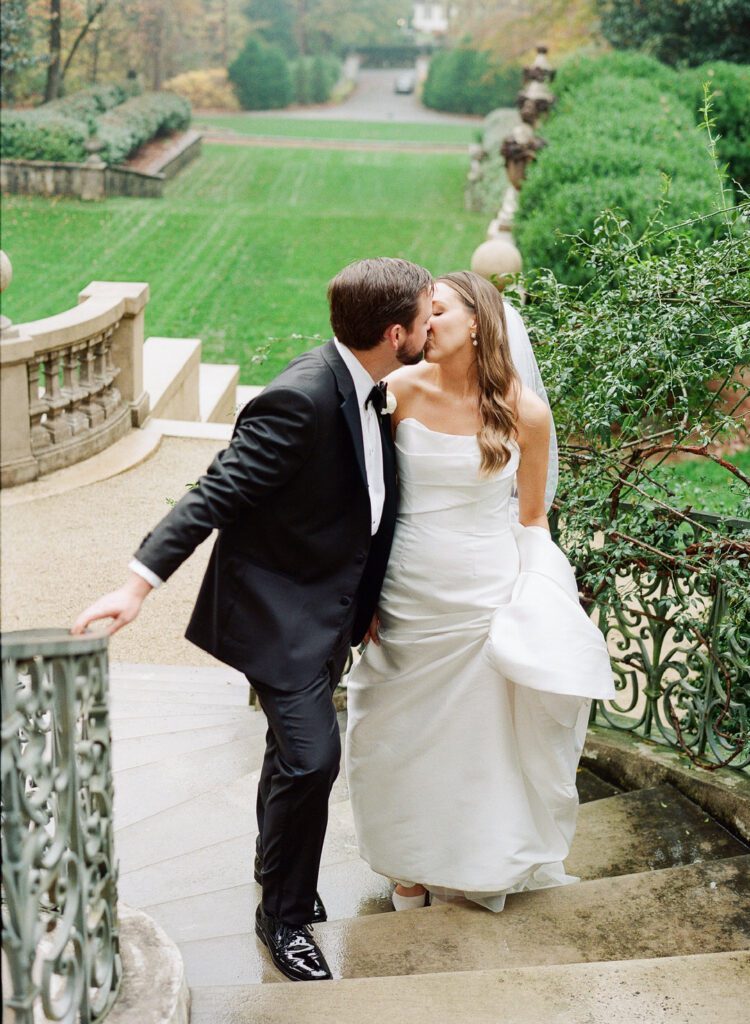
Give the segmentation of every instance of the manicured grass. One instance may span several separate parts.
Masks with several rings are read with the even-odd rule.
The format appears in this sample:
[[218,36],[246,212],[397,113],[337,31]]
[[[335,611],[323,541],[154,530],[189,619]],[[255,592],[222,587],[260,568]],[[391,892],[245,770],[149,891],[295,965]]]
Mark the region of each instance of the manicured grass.
[[[710,460],[700,457],[692,457],[684,461],[661,465],[654,475],[672,489],[675,496],[674,500],[681,507],[691,506],[697,510],[714,514],[748,515],[747,511],[742,512],[741,502],[748,499],[747,486],[728,471]],[[728,460],[750,476],[750,448],[730,456]]]
[[476,124],[459,125],[448,124],[349,121],[296,119],[254,115],[250,113],[204,115],[199,113],[194,116],[195,125],[230,130],[237,133],[252,136],[310,139],[401,141],[436,143],[468,144],[476,141],[477,133],[481,131],[481,119],[477,119]]
[[[202,338],[204,361],[240,363],[243,383],[264,383],[309,342],[290,335],[329,335],[325,294],[327,281],[345,264],[358,258],[380,255],[400,256],[422,263],[437,273],[468,266],[473,249],[484,239],[486,217],[463,210],[466,158],[457,154],[436,155],[253,148],[206,145],[202,157],[183,171],[167,188],[164,200],[115,199],[88,204],[73,200],[6,197],[3,222],[3,247],[12,259],[15,280],[4,296],[5,313],[15,322],[46,317],[75,305],[77,293],[91,280],[149,281],[151,294],[145,327],[149,335]],[[253,365],[254,350],[270,336],[281,337],[262,366]]]

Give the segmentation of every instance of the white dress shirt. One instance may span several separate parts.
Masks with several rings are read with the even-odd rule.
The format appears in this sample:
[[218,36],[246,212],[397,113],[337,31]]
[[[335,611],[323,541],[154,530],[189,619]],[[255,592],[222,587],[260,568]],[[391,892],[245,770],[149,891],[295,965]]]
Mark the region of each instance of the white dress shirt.
[[379,418],[380,414],[371,403],[365,407],[368,396],[376,383],[351,350],[334,338],[334,343],[353,379],[358,401],[362,430],[367,480],[371,509],[371,535],[375,534],[379,528],[385,500],[385,490],[383,466],[382,439]]
[[[383,467],[382,440],[380,429],[379,414],[372,404],[365,406],[368,396],[376,383],[349,348],[334,339],[334,343],[353,380],[358,401],[362,431],[367,481],[371,510],[371,535],[375,534],[379,528],[385,500],[385,491]],[[155,589],[164,582],[151,570],[137,559],[133,558],[127,567],[144,579]]]

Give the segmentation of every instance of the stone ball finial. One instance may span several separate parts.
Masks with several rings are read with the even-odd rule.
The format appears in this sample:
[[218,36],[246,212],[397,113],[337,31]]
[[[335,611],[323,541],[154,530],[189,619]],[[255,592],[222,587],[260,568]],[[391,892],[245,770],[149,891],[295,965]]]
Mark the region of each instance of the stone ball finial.
[[11,283],[13,274],[11,261],[5,252],[0,249],[0,292],[5,291]]
[[496,237],[484,242],[478,246],[471,259],[471,270],[495,284],[501,292],[510,281],[512,275],[519,273],[522,268],[522,259],[520,253],[509,236],[505,238]]

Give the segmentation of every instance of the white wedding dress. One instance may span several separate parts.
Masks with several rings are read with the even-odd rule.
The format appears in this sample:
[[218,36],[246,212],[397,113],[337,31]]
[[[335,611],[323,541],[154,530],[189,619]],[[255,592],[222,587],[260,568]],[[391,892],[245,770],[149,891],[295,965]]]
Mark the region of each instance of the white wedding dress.
[[480,453],[476,437],[439,433],[408,417],[397,426],[396,445],[400,483],[400,507],[392,551],[379,605],[381,646],[370,643],[348,679],[347,773],[360,853],[376,872],[404,883],[422,883],[439,896],[462,895],[493,910],[502,910],[506,893],[575,881],[562,867],[574,833],[578,802],[575,777],[587,725],[589,700],[577,697],[571,726],[548,713],[544,691],[515,685],[499,675],[487,656],[486,647],[492,611],[509,601],[519,572],[519,554],[508,510],[520,453],[514,445],[510,462],[491,479],[479,475]]

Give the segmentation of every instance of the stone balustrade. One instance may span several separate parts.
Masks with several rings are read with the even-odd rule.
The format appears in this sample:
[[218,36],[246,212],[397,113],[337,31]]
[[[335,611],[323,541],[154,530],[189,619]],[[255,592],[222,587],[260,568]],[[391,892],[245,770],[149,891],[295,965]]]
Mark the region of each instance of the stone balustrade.
[[144,310],[149,296],[148,284],[137,282],[93,282],[79,294],[79,305],[55,316],[18,325],[5,325],[0,332],[0,392],[2,420],[2,443],[0,451],[0,482],[4,487],[23,483],[94,455],[127,433],[131,426],[140,426],[148,415],[149,399],[143,387]]

